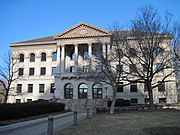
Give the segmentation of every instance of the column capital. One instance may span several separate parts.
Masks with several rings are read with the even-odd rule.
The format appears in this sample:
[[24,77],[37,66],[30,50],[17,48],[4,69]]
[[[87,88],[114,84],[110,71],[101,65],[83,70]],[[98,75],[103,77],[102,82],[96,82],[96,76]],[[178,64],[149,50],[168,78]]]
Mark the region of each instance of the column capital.
[[75,42],[74,46],[78,46],[80,44],[76,43]]

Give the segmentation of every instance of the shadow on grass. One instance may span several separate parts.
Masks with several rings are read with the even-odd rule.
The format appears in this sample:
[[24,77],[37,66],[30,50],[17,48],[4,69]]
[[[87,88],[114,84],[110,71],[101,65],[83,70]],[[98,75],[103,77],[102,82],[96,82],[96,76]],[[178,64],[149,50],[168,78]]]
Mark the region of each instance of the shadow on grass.
[[180,127],[151,127],[149,128],[143,128],[143,132],[147,133],[151,135],[180,135]]

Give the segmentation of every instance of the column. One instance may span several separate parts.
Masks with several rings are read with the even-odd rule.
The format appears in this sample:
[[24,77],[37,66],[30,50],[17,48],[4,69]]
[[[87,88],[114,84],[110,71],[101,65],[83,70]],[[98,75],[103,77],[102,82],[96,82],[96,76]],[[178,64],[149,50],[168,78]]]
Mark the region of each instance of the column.
[[65,65],[65,45],[61,45],[61,73],[64,73]]
[[92,43],[89,43],[88,46],[88,51],[89,59],[93,58],[92,57]]
[[107,56],[107,43],[102,43],[102,53],[104,58],[108,57]]
[[74,44],[75,48],[75,53],[74,51],[75,59],[75,68],[77,72],[78,64],[78,44]]
[[57,49],[57,68],[56,71],[57,69],[57,74],[60,74],[60,46],[58,44]]

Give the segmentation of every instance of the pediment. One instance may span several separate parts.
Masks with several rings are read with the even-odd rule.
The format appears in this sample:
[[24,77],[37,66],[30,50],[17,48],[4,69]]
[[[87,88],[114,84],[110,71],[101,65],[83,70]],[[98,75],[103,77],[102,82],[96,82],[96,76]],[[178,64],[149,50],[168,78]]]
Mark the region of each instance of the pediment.
[[54,38],[59,39],[77,38],[92,37],[99,37],[104,36],[108,36],[111,34],[107,31],[102,29],[88,24],[82,22],[61,33],[54,36]]

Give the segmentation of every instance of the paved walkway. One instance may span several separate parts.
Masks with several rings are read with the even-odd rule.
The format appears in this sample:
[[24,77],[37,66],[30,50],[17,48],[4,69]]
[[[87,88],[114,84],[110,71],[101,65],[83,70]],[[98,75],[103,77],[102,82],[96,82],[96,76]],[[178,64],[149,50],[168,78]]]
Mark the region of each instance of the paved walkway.
[[[44,118],[33,120],[28,121],[15,124],[13,124],[5,126],[0,127],[0,135],[46,135],[47,133],[48,117]],[[54,116],[54,133],[55,133],[73,124],[73,112],[69,112],[69,113],[62,114]],[[80,120],[86,118],[86,113],[78,113],[78,120]]]

